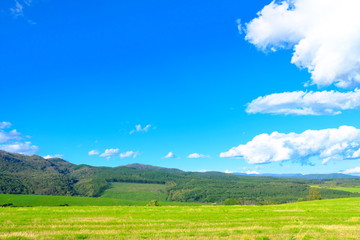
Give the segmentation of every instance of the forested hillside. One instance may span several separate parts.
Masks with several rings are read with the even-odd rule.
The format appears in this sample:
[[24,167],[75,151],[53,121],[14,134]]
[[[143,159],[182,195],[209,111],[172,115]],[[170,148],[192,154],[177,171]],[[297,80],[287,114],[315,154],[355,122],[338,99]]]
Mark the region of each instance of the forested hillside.
[[[142,183],[151,183],[166,184],[167,201],[194,202],[215,202],[220,203],[229,198],[233,198],[245,204],[263,204],[293,202],[307,197],[311,185],[351,186],[360,186],[360,179],[322,179],[316,180],[247,176],[226,174],[218,172],[206,173],[185,172],[177,169],[170,169],[138,164],[112,168],[108,167],[94,167],[86,165],[76,165],[59,158],[47,159],[35,155],[28,156],[0,151],[0,193],[82,196],[98,197],[115,182]],[[360,194],[321,188],[319,190],[322,198],[334,198],[360,196]]]

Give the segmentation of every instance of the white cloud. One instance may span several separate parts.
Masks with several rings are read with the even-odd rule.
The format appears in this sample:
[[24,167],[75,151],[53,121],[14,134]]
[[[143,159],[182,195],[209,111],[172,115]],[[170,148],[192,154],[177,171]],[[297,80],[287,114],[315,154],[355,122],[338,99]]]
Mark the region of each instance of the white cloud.
[[251,170],[247,171],[246,170],[246,174],[250,175],[261,174],[259,172],[254,170],[255,171],[249,171]]
[[37,152],[40,149],[36,146],[34,144],[33,146],[31,142],[11,142],[11,143],[0,145],[0,150],[6,151],[9,152],[18,153],[22,154],[31,155]]
[[227,169],[227,171],[226,169],[224,173],[228,174],[232,174],[234,172],[232,171],[231,171]]
[[152,127],[150,126],[152,125],[148,124],[144,127],[142,128],[140,124],[139,125],[135,125],[135,129],[130,131],[129,133],[132,134],[136,132],[146,132]]
[[354,109],[358,109],[360,106],[360,89],[355,89],[354,91],[344,92],[333,91],[305,92],[301,91],[278,93],[268,95],[261,97],[259,97],[248,104],[246,111],[248,113],[269,113],[274,114],[297,115],[333,115],[340,114],[343,110]]
[[11,8],[10,9],[11,14],[15,17],[23,17],[24,15],[24,8],[27,7],[31,6],[32,2],[32,0],[14,0],[14,6]]
[[88,152],[89,157],[90,156],[98,155],[101,153],[97,150],[92,150]]
[[360,1],[356,0],[283,0],[281,1],[273,1],[258,13],[258,17],[246,24],[246,35],[245,39],[262,50],[276,51],[280,49],[293,49],[294,51],[291,62],[300,68],[306,68],[311,74],[312,84],[323,86],[334,84],[339,87],[350,87],[360,84],[360,17],[359,13],[360,5]]
[[23,139],[23,137],[21,133],[17,132],[17,130],[15,129],[13,130],[12,130],[8,132],[0,130],[0,143],[4,143],[9,141],[12,140],[19,140]]
[[139,152],[130,151],[126,151],[128,152],[120,153],[119,157],[120,155],[120,158],[124,158],[131,157],[136,158],[139,154]]
[[3,130],[6,128],[10,128],[12,124],[9,122],[0,122],[0,150],[16,153],[25,154],[30,155],[36,153],[39,149],[39,148],[28,141],[23,140],[30,137],[28,136],[25,137],[15,129],[7,131],[8,130]]
[[0,122],[0,129],[10,128],[12,124],[9,122],[2,121],[4,122]]
[[22,4],[18,1],[15,0],[15,5],[12,9],[11,7],[10,10],[13,15],[13,16],[17,17],[22,16],[24,15],[23,10],[24,12],[24,8],[23,4]]
[[352,169],[348,169],[342,172],[342,173],[347,174],[349,174],[360,173],[360,167],[356,167]]
[[249,163],[253,164],[275,162],[287,160],[299,161],[304,164],[309,163],[310,157],[319,157],[323,163],[333,160],[360,159],[360,129],[349,126],[342,126],[338,128],[318,130],[307,130],[300,134],[294,133],[283,134],[285,133],[274,132],[269,135],[264,133],[256,136],[246,144],[231,148],[229,151],[221,153],[219,157],[239,157],[243,158]]
[[106,149],[101,155],[100,153],[100,157],[106,157],[106,159],[110,159],[113,156],[117,155],[119,153],[119,149],[117,148],[113,148],[115,149]]
[[64,156],[60,154],[56,154],[54,155],[47,155],[42,157],[46,159],[55,158],[61,158]]
[[197,153],[191,153],[193,154],[189,154],[187,157],[187,158],[191,158],[195,159],[200,158],[208,158],[209,156]]
[[162,158],[167,159],[176,158],[176,155],[172,152],[170,152],[165,156]]

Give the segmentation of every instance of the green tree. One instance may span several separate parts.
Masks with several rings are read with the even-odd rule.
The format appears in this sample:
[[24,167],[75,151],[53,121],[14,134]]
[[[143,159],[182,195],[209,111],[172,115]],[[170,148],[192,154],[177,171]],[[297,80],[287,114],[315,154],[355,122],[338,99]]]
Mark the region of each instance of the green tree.
[[320,193],[318,189],[314,187],[312,187],[309,189],[308,200],[321,200],[322,198]]
[[238,205],[241,203],[239,201],[233,198],[229,198],[225,200],[224,203],[226,205]]
[[150,202],[146,205],[149,206],[159,206],[159,204],[157,200],[153,200],[149,201]]

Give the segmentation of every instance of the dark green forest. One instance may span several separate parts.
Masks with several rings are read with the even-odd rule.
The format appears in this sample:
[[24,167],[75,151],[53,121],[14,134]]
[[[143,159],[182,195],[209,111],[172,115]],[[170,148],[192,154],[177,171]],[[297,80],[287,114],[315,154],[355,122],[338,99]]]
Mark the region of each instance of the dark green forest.
[[[45,159],[36,155],[28,156],[0,151],[0,193],[19,194],[60,195],[76,196],[99,197],[114,182],[149,183],[166,184],[167,188],[168,201],[189,202],[224,203],[225,199],[234,199],[241,204],[275,204],[307,200],[311,185],[328,186],[360,186],[360,179],[305,179],[235,175],[216,172],[199,173],[195,172],[186,172],[176,169],[171,169],[139,164],[135,164],[113,168],[109,167],[96,167],[85,165],[76,165],[59,158]],[[356,197],[360,194],[322,188],[318,188],[322,199],[331,198]]]

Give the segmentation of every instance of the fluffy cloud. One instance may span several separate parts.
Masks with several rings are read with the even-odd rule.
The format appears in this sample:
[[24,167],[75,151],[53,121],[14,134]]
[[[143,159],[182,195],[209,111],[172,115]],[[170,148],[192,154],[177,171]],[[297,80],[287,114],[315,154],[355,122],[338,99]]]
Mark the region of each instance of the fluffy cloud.
[[42,157],[46,159],[55,158],[61,158],[64,156],[60,154],[56,154],[54,155],[49,155]]
[[105,158],[109,159],[114,156],[118,154],[119,153],[119,149],[117,148],[113,148],[115,149],[106,149],[101,155],[100,153],[100,157],[107,157]]
[[360,108],[360,89],[355,89],[354,91],[344,92],[331,91],[309,92],[298,91],[292,92],[277,93],[260,97],[259,97],[248,104],[246,111],[248,113],[266,113],[292,115],[334,115],[339,114],[344,110]]
[[360,167],[355,167],[357,168],[349,169],[348,169],[342,172],[342,173],[347,174],[352,174],[356,173],[354,174],[360,173]]
[[89,157],[90,156],[98,155],[101,153],[97,150],[92,150],[88,152]]
[[200,158],[205,158],[209,157],[209,156],[197,153],[191,153],[193,154],[189,154],[187,157],[187,158],[191,158],[195,159]]
[[221,153],[219,157],[239,157],[243,158],[249,163],[253,164],[274,162],[288,160],[298,161],[304,164],[309,163],[309,158],[315,156],[319,157],[323,163],[333,160],[358,159],[360,158],[360,129],[349,126],[343,126],[334,129],[312,130],[307,130],[300,134],[294,133],[283,134],[285,133],[274,132],[269,135],[267,134],[261,134],[255,137],[246,144],[231,148],[229,151]]
[[360,16],[358,12],[360,8],[360,1],[356,0],[282,0],[272,2],[266,6],[258,13],[258,17],[254,19],[245,25],[246,36],[245,39],[259,48],[265,51],[267,50],[274,51],[281,49],[293,49],[294,51],[291,62],[300,68],[306,68],[311,74],[312,84],[323,86],[334,84],[339,87],[350,87],[360,84]]
[[165,156],[162,158],[167,159],[176,158],[176,155],[172,152],[170,152]]
[[142,128],[140,124],[139,125],[135,125],[135,129],[130,131],[129,133],[132,134],[136,132],[147,132],[151,127],[151,125],[149,124]]
[[31,142],[24,140],[28,137],[25,137],[15,129],[7,131],[6,128],[10,128],[12,124],[9,122],[0,122],[0,150],[2,150],[10,152],[23,154],[30,155],[36,153],[39,149],[38,147],[34,145],[33,146]]
[[260,174],[259,172],[254,170],[255,171],[251,171],[249,170],[245,172],[247,173],[246,174],[250,175],[254,175],[257,174],[255,175]]
[[18,153],[27,155],[31,155],[37,152],[40,149],[36,146],[34,144],[33,146],[31,142],[11,142],[11,143],[0,145],[0,150],[3,150],[9,152]]
[[139,152],[130,151],[126,151],[128,152],[120,153],[119,157],[120,155],[120,158],[124,158],[131,157],[136,158],[139,154]]

